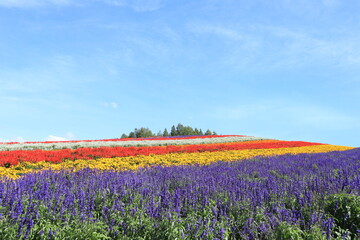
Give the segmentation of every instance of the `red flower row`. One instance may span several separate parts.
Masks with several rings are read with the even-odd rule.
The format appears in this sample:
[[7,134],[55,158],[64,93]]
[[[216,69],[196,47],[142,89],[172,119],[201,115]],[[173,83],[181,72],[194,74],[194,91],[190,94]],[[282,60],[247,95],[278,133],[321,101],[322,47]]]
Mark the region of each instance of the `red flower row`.
[[320,143],[314,143],[298,141],[277,141],[261,140],[259,141],[253,141],[229,143],[203,144],[193,145],[179,145],[157,146],[135,147],[109,147],[89,148],[67,149],[46,151],[44,150],[26,150],[4,151],[0,151],[0,166],[16,165],[20,162],[32,162],[47,161],[56,163],[67,159],[71,160],[80,159],[87,159],[121,157],[141,155],[159,154],[163,154],[184,152],[188,153],[210,151],[223,151],[249,149],[259,149],[282,148],[316,145],[320,145]]

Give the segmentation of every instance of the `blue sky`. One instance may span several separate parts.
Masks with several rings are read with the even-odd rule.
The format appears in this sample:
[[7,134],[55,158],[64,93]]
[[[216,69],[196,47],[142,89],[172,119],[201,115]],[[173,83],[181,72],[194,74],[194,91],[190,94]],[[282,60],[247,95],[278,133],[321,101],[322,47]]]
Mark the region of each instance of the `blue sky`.
[[0,0],[0,141],[68,139],[93,139],[114,138],[131,131],[136,127],[148,127],[155,132],[178,123],[204,129],[210,128],[221,134],[240,134],[288,140],[301,140],[359,147],[360,120],[360,2],[356,0],[277,0],[273,1],[261,0],[196,0],[192,1],[172,0]]

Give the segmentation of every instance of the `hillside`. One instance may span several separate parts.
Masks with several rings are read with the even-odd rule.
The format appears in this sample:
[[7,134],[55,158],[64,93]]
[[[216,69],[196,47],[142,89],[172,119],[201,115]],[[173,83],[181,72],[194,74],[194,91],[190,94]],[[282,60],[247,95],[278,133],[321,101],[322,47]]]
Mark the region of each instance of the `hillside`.
[[358,172],[360,168],[360,152],[359,148],[300,141],[287,141],[240,135],[206,135],[200,136],[179,136],[50,142],[0,143],[0,198],[1,204],[0,239],[18,239],[20,235],[25,239],[228,239],[332,239],[343,236],[354,239],[359,237],[360,209],[360,178]]

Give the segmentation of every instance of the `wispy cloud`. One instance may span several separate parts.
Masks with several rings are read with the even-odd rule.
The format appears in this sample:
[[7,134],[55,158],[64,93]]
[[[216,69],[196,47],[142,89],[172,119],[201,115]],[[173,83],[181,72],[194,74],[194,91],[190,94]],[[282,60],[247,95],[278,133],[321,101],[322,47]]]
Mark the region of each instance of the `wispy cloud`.
[[40,92],[45,90],[54,89],[56,85],[54,81],[54,77],[51,76],[50,72],[39,70],[40,71],[35,70],[31,71],[30,69],[25,69],[23,70],[19,69],[18,71],[14,70],[11,70],[0,72],[0,82],[1,86],[0,92],[2,96],[14,96],[13,93],[19,93],[17,94],[23,93]]
[[294,29],[273,25],[252,25],[247,27],[229,26],[222,25],[203,22],[193,22],[187,26],[189,31],[198,35],[207,35],[208,38],[216,38],[219,43],[219,48],[222,48],[221,64],[234,69],[277,70],[282,70],[290,68],[298,68],[310,66],[329,66],[341,68],[345,68],[349,67],[354,68],[360,67],[360,47],[358,43],[360,40],[360,36],[355,33],[349,34],[344,34],[341,32],[333,33],[330,39],[326,33],[314,34],[313,32],[301,29]]
[[6,7],[25,8],[29,8],[54,5],[61,6],[79,6],[84,5],[91,4],[91,2],[100,2],[108,5],[120,7],[128,7],[132,8],[135,12],[144,12],[153,11],[157,10],[161,8],[165,5],[165,0],[89,0],[81,2],[74,0],[0,0],[0,6]]
[[294,63],[298,58],[297,63],[301,65],[306,64],[311,64],[317,62],[321,64],[326,64],[338,66],[351,65],[360,65],[360,46],[356,43],[360,41],[360,36],[352,35],[343,36],[341,33],[337,34],[333,34],[332,38],[316,36],[311,33],[303,31],[297,31],[281,27],[265,27],[265,31],[269,33],[274,39],[284,43],[281,54],[287,58],[284,59],[291,59]]
[[[61,89],[67,88],[76,84],[83,84],[87,82],[93,82],[95,78],[87,76],[82,70],[83,66],[79,63],[86,61],[86,56],[58,55],[49,55],[51,56],[35,57],[33,62],[17,68],[0,69],[0,82],[1,86],[0,91],[0,96],[14,97],[19,94],[40,93],[46,94],[53,90],[57,92]],[[25,97],[23,94],[21,98]]]
[[165,5],[165,0],[97,0],[95,1],[102,2],[103,2],[110,5],[116,6],[129,7],[138,12],[144,12],[155,11],[161,8]]
[[69,5],[74,3],[70,0],[0,0],[0,6],[9,7],[27,8],[32,7],[37,7],[47,5]]
[[269,100],[269,101],[260,102],[249,104],[242,104],[238,106],[226,107],[222,107],[215,109],[213,117],[216,118],[231,120],[236,120],[240,122],[248,122],[252,121],[257,122],[264,122],[283,123],[287,125],[287,128],[298,128],[318,129],[331,131],[357,128],[360,116],[352,116],[334,109],[313,104],[304,104],[292,103],[288,101],[281,101],[277,100],[273,101]]
[[217,25],[214,25],[206,23],[191,23],[187,26],[191,32],[202,34],[211,34],[226,38],[235,41],[241,40],[245,39],[244,34],[236,30],[221,26]]
[[54,55],[56,56],[51,56],[50,60],[49,58],[51,64],[55,67],[53,68],[65,69],[63,68],[70,69],[76,66],[77,64],[75,57],[71,55]]
[[94,1],[99,2],[103,2],[110,5],[117,6],[125,6],[127,5],[127,1],[125,0],[91,0]]
[[327,7],[336,7],[340,5],[342,3],[338,0],[322,0],[323,5],[325,5]]

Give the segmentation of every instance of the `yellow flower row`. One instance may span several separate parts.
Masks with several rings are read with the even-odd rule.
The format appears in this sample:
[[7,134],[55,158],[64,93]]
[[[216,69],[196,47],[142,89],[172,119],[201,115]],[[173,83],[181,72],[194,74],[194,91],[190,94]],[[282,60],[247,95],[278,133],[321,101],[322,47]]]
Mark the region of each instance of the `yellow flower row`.
[[46,169],[59,170],[67,169],[76,171],[85,168],[94,168],[102,170],[135,170],[142,167],[158,165],[166,166],[177,165],[185,165],[198,164],[203,165],[212,163],[218,161],[231,161],[251,158],[257,156],[267,156],[287,154],[312,153],[328,152],[333,151],[342,151],[352,149],[352,147],[339,146],[333,145],[314,145],[312,146],[296,147],[288,148],[266,149],[257,149],[237,150],[227,151],[209,152],[187,153],[175,153],[160,155],[153,155],[145,156],[141,155],[128,157],[104,158],[89,160],[70,160],[57,164],[46,162],[39,162],[35,163],[23,162],[18,165],[8,168],[0,167],[0,176],[6,176],[15,179],[28,172],[37,171]]

